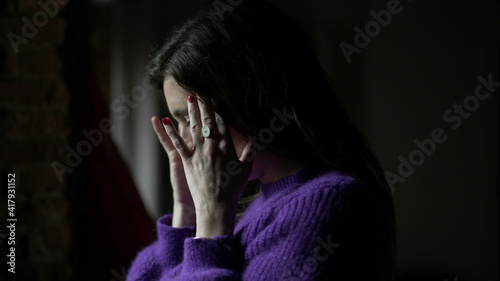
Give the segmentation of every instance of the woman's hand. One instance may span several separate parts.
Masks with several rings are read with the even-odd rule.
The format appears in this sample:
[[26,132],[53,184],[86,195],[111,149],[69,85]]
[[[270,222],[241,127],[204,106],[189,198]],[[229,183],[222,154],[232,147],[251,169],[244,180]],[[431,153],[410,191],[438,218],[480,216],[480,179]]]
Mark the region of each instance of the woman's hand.
[[[193,147],[188,146],[168,119],[165,125],[165,130],[170,141],[166,143],[172,143],[182,162],[184,168],[185,176],[194,204],[196,212],[196,223],[197,229],[196,236],[201,237],[209,237],[219,235],[233,235],[235,220],[238,201],[251,173],[252,163],[241,162],[240,159],[248,159],[251,147],[251,141],[246,144],[239,159],[236,153],[229,127],[218,114],[210,111],[203,102],[199,102],[195,96],[188,96],[188,110]],[[203,138],[202,129],[206,126],[210,131],[210,136]]]
[[171,140],[166,133],[161,121],[155,115],[151,120],[154,130],[156,133],[159,140],[167,154],[169,159],[170,179],[173,191],[173,218],[172,225],[173,227],[194,226],[196,221],[195,210],[194,204],[189,190],[184,171],[182,160]]

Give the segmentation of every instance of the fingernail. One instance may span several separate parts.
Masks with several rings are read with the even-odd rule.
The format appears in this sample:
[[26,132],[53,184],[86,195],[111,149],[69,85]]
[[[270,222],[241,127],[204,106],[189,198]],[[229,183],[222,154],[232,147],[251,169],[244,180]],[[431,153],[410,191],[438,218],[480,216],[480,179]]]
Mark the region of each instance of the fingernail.
[[193,103],[194,103],[196,99],[195,96],[191,95],[189,95],[188,98],[188,102]]
[[171,120],[168,118],[166,117],[162,119],[162,123],[166,126],[171,125]]

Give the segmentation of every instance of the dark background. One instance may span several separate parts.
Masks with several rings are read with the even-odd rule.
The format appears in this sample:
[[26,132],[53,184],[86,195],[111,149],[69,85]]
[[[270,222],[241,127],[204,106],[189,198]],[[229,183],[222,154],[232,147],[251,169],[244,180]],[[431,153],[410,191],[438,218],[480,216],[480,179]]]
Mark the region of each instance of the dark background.
[[[5,273],[5,230],[0,228],[2,253],[0,277],[22,280],[124,280],[124,271],[137,252],[154,238],[154,220],[171,209],[165,158],[149,124],[149,117],[162,112],[155,95],[143,82],[150,48],[161,41],[171,29],[200,5],[212,1],[71,1],[39,28],[37,34],[15,52],[7,36],[11,31],[22,35],[23,17],[30,19],[42,9],[36,1],[8,0],[1,3],[0,144],[0,169],[3,175],[15,171],[17,177],[17,213],[19,221],[16,231],[17,271],[15,276]],[[498,132],[499,88],[476,106],[455,130],[442,114],[475,93],[479,75],[499,82],[498,62],[499,40],[498,3],[492,0],[478,1],[401,1],[402,12],[392,15],[390,23],[374,36],[368,45],[348,63],[339,46],[342,41],[354,46],[355,27],[362,29],[374,19],[370,12],[385,9],[390,1],[294,1],[272,0],[303,29],[310,40],[334,88],[378,155],[386,171],[396,174],[402,158],[407,160],[419,150],[414,141],[431,138],[433,129],[441,128],[448,137],[415,167],[412,173],[393,186],[399,233],[398,280],[498,280],[500,276]],[[83,132],[99,128],[99,122],[111,116],[114,131],[110,134],[103,132],[102,140],[59,182],[51,166],[56,161],[67,165],[68,146],[76,150],[87,138]],[[2,176],[0,220],[5,222],[6,179]],[[139,97],[137,86],[146,89],[147,95]],[[315,98],[314,93],[305,93],[303,98]]]

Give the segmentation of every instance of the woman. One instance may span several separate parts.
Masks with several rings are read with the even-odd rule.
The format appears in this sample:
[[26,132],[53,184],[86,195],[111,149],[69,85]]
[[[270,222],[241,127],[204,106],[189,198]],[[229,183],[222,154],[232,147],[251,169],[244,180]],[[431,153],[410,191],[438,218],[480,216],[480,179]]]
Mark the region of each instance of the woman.
[[[392,201],[380,167],[333,94],[311,49],[297,28],[273,6],[260,1],[245,1],[238,6],[225,9],[213,4],[197,12],[156,51],[150,64],[151,81],[163,90],[165,102],[170,112],[170,118],[152,117],[153,127],[168,155],[174,202],[173,214],[162,217],[157,222],[158,240],[140,253],[129,271],[127,280],[393,280],[395,234]],[[237,217],[238,203],[248,182],[255,180],[260,182],[259,193],[241,217]]]

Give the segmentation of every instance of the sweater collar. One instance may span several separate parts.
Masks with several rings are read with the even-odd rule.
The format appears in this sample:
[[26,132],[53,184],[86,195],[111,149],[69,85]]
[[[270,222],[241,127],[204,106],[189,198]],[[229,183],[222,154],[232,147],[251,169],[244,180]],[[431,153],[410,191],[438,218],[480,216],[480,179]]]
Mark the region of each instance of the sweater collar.
[[264,184],[265,183],[260,183],[260,192],[262,196],[266,199],[272,196],[277,193],[279,193],[283,190],[292,191],[301,186],[320,173],[323,169],[314,168],[307,166],[300,170],[290,175],[273,182]]

